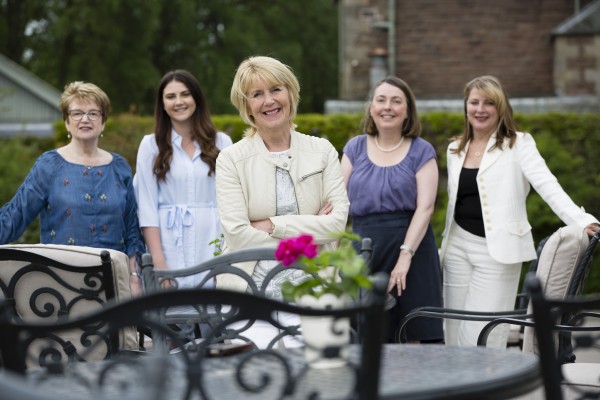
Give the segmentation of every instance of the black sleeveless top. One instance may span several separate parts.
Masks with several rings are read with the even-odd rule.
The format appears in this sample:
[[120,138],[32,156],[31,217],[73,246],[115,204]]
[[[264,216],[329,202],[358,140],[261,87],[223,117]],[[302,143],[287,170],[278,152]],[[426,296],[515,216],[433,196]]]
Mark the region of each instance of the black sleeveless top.
[[481,237],[485,237],[485,232],[481,205],[477,183],[476,179],[479,169],[471,169],[463,167],[460,174],[458,188],[455,210],[454,218],[456,222],[461,228],[473,234]]

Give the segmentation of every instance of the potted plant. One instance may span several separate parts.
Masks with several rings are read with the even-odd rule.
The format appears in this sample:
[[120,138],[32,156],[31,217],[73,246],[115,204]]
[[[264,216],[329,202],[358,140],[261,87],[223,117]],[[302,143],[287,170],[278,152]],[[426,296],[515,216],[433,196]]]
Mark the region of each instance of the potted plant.
[[[311,235],[303,235],[281,240],[275,254],[276,258],[285,266],[289,266],[297,262],[307,274],[307,278],[300,283],[285,282],[280,286],[283,298],[305,307],[318,308],[338,308],[346,306],[359,297],[361,289],[369,289],[373,286],[364,260],[351,245],[353,240],[361,240],[358,235],[348,232],[333,233],[340,245],[334,250],[318,252],[318,246]],[[345,363],[350,336],[350,322],[348,318],[336,319],[325,317],[301,317],[301,324],[305,345],[307,361],[314,367],[330,367]],[[337,348],[338,357],[323,357],[324,348]]]

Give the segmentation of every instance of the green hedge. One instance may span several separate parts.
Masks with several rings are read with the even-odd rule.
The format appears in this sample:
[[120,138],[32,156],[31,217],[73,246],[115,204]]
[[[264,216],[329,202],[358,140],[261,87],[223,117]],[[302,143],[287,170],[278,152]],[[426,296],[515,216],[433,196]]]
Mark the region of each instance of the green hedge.
[[[16,138],[0,138],[0,145],[0,188],[0,204],[3,205],[12,198],[19,187],[23,182],[30,169],[39,155],[55,146],[53,138]],[[17,242],[20,243],[35,243],[39,242],[39,218],[32,223]]]
[[[600,115],[592,114],[548,113],[549,114],[516,115],[521,130],[530,132],[534,135],[541,153],[561,184],[576,203],[585,207],[587,211],[596,216],[600,216],[600,167],[594,154],[600,147]],[[25,138],[1,139],[0,156],[0,166],[3,172],[0,178],[0,200],[2,204],[10,199],[37,157],[44,150],[66,143],[67,139],[64,122],[58,121],[54,141]],[[440,166],[440,181],[438,197],[432,223],[439,243],[444,221],[447,199],[446,192],[446,148],[451,138],[463,130],[463,114],[438,112],[422,114],[423,135],[436,149]],[[100,141],[100,146],[106,150],[115,151],[127,158],[134,170],[138,145],[143,135],[153,131],[153,118],[125,114],[112,117],[107,121],[104,137]],[[348,139],[360,133],[361,114],[338,115],[304,114],[296,117],[299,132],[327,138],[341,152]],[[533,190],[528,199],[528,212],[536,241],[550,234],[563,224]],[[238,116],[216,114],[213,118],[218,129],[228,133],[235,142],[243,136],[245,125]],[[596,260],[586,287],[586,291],[600,292],[600,261]],[[37,242],[39,238],[36,225],[29,228],[20,240],[24,242]]]

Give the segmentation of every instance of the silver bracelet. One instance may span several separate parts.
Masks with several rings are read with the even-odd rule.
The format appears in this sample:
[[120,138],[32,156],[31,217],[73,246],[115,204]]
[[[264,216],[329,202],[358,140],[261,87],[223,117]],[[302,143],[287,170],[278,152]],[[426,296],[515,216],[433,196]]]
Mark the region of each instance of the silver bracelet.
[[415,252],[411,247],[406,244],[402,244],[400,247],[401,252],[403,250],[410,254],[411,257],[413,257],[415,253]]
[[140,274],[137,272],[130,272],[130,276],[134,276],[140,278]]

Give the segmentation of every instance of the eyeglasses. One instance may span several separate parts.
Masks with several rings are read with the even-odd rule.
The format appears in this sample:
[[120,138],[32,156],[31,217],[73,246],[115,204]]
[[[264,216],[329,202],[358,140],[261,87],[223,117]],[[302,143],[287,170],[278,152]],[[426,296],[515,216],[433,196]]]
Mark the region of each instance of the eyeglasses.
[[84,115],[87,115],[90,121],[95,121],[99,119],[102,115],[102,112],[97,110],[93,110],[86,112],[79,110],[73,110],[68,113],[71,118],[76,121],[79,121],[83,119]]

